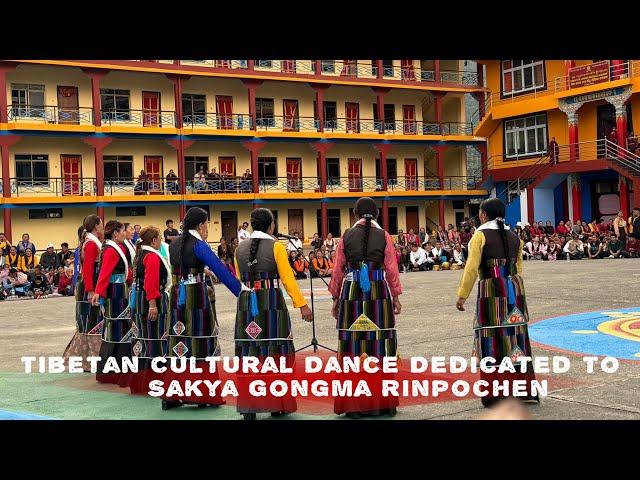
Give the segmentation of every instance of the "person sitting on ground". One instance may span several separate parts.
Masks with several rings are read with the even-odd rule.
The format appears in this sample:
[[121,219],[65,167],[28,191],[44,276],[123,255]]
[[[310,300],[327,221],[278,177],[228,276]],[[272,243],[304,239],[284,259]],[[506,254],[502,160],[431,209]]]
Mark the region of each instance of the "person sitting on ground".
[[548,259],[548,237],[544,236],[542,240],[539,244],[538,250],[542,260],[547,261]]
[[466,248],[473,234],[471,231],[471,225],[467,223],[466,223],[464,224],[463,225],[462,231],[460,234],[460,242],[462,246]]
[[553,261],[557,259],[557,256],[560,249],[558,247],[556,242],[552,239],[551,239],[548,246],[547,253],[547,260],[549,261]]
[[297,250],[302,248],[302,242],[299,237],[299,234],[296,230],[293,235],[294,239],[289,239],[287,245],[287,250],[290,251],[297,251]]
[[310,243],[311,246],[314,250],[319,249],[323,246],[323,240],[319,238],[318,233],[314,233],[313,237]]
[[39,264],[41,265],[49,283],[49,284],[53,283],[54,277],[60,264],[58,262],[58,257],[54,250],[54,245],[51,243],[49,243],[45,252],[40,258]]
[[17,250],[18,254],[23,255],[26,253],[27,248],[30,248],[34,254],[36,252],[36,248],[34,244],[30,240],[30,236],[26,233],[22,235],[22,241],[18,243],[17,248]]
[[9,277],[10,270],[11,268],[9,264],[8,263],[4,263],[1,268],[0,271],[0,300],[4,300],[7,296],[3,287],[3,281]]
[[57,266],[64,266],[69,258],[73,261],[74,256],[74,252],[70,251],[69,247],[67,242],[63,242],[61,245],[61,250],[57,254]]
[[556,232],[561,235],[567,235],[569,232],[569,230],[565,224],[566,223],[562,220],[561,220],[558,225],[556,229]]
[[448,234],[448,237],[450,245],[454,245],[457,243],[461,242],[461,236],[456,226],[454,225]]
[[547,221],[545,226],[544,229],[544,233],[547,235],[552,235],[556,233],[551,221]]
[[9,276],[4,279],[2,285],[5,292],[8,296],[12,295],[21,296],[26,296],[29,288],[29,283],[27,275],[23,272],[15,268],[10,268]]
[[398,232],[397,236],[396,245],[400,246],[401,248],[407,246],[407,242],[406,237],[402,229],[399,229]]
[[412,271],[426,271],[429,267],[430,261],[429,263],[426,251],[422,248],[417,246],[418,245],[413,244],[411,248],[410,259],[410,266]]
[[6,236],[4,232],[0,232],[0,256],[3,257],[7,256],[9,253],[11,245]]
[[613,231],[610,235],[609,245],[610,257],[608,258],[629,258],[629,255],[619,239]]
[[465,266],[466,259],[465,255],[460,244],[458,243],[454,246],[453,255],[453,262],[457,265],[461,267]]
[[406,272],[410,271],[411,267],[410,253],[411,253],[410,249],[406,247],[398,247],[401,251],[401,255],[400,266],[399,271],[406,273]]
[[418,236],[419,242],[420,245],[424,245],[424,243],[428,241],[429,237],[428,233],[426,231],[425,227],[421,227],[419,230]]
[[316,254],[316,258],[314,258],[312,262],[313,270],[316,276],[313,278],[320,277],[326,277],[330,276],[329,273],[329,264],[322,251],[318,250]]
[[410,228],[408,233],[406,235],[407,245],[410,249],[412,245],[419,245],[419,238],[414,232],[413,228]]
[[440,241],[436,241],[435,247],[431,251],[431,256],[433,259],[435,265],[441,265],[449,261],[449,255],[445,249],[444,249],[443,245]]
[[542,259],[541,245],[540,240],[538,235],[535,235],[532,240],[525,245],[530,257],[529,260],[538,260]]
[[333,237],[332,233],[329,232],[323,244],[326,249],[326,253],[328,252],[330,256],[330,253],[336,250],[337,244],[337,243]]
[[292,251],[290,252],[296,256],[294,261],[293,268],[295,275],[297,279],[306,279],[307,277],[306,271],[308,270],[310,265],[308,261],[302,253]]
[[18,269],[27,274],[32,274],[34,270],[36,265],[39,265],[39,257],[33,254],[32,250],[29,248],[27,248],[24,256],[20,257]]
[[579,240],[578,235],[574,234],[571,238],[571,240],[566,243],[563,249],[564,255],[569,254],[569,258],[572,260],[581,260],[584,256],[584,247],[583,242]]
[[602,246],[595,236],[590,236],[587,242],[586,249],[587,255],[589,259],[599,259],[602,251]]
[[6,257],[4,262],[11,266],[10,267],[16,268],[20,268],[20,263],[22,256],[18,253],[17,248],[17,246],[10,246],[10,250],[8,255]]
[[46,276],[43,271],[41,266],[37,265],[35,269],[30,285],[29,290],[29,294],[35,298],[51,294],[52,290],[50,283],[48,281]]

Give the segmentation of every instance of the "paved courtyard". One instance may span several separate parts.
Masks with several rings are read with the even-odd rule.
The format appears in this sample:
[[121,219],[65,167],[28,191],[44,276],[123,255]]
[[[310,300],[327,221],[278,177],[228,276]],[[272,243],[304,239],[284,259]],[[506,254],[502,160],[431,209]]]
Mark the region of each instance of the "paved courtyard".
[[[532,324],[530,328],[535,355],[567,355],[572,361],[572,368],[568,373],[549,376],[549,394],[540,405],[526,406],[534,419],[640,419],[640,259],[623,260],[533,262],[525,263],[524,280]],[[123,419],[241,419],[232,406],[210,409],[181,408],[165,412],[161,411],[159,399],[128,395],[128,389],[98,384],[92,374],[23,374],[21,356],[56,356],[61,354],[74,332],[74,300],[67,297],[33,301],[0,302],[0,418]],[[412,356],[470,356],[472,340],[471,329],[475,303],[475,289],[467,303],[466,312],[459,312],[454,308],[456,288],[462,271],[410,273],[402,276],[404,293],[401,297],[403,312],[398,318],[399,354],[405,358]],[[401,406],[395,420],[418,419],[472,419],[484,412],[479,400],[448,400]],[[314,279],[314,285],[318,340],[335,349],[337,341],[330,309],[331,301],[322,282]],[[232,295],[221,286],[217,286],[217,306],[222,354],[232,354],[235,305]],[[581,359],[583,355],[612,355],[621,359],[619,370],[612,375],[598,371],[587,375]],[[297,348],[306,345],[311,337],[311,326],[301,321],[298,313],[291,311]],[[316,415],[297,413],[287,417],[293,419],[343,419],[329,413]],[[585,312],[591,313],[557,320],[542,320]],[[309,296],[309,282],[300,281],[305,296]]]

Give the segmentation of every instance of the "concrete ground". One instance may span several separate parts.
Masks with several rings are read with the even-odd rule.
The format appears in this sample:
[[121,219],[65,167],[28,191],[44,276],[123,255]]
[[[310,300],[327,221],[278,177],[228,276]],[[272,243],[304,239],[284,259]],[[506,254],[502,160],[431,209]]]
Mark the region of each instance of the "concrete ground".
[[[92,374],[25,374],[20,360],[22,356],[60,356],[74,332],[74,300],[67,298],[10,302],[0,302],[0,418],[123,419],[240,419],[233,406],[210,409],[181,408],[166,412],[160,411],[159,400],[149,397],[128,395],[128,389],[98,384]],[[620,260],[535,262],[525,263],[524,279],[531,321],[588,311],[610,311],[639,306],[640,259]],[[454,308],[456,290],[462,271],[444,271],[402,274],[404,293],[401,297],[403,310],[397,321],[400,355],[405,358],[412,356],[470,356],[472,344],[472,322],[475,305],[475,288],[463,313]],[[640,360],[622,360],[618,371],[612,375],[599,372],[587,375],[581,359],[584,353],[563,352],[534,343],[534,355],[567,355],[572,361],[572,368],[568,373],[549,376],[549,393],[540,405],[526,406],[534,419],[640,419]],[[479,400],[450,400],[400,407],[396,419],[474,419],[484,412]],[[322,282],[314,279],[317,334],[320,343],[336,348],[335,322],[330,315],[330,299]],[[235,305],[232,295],[222,286],[216,286],[217,306],[222,354],[232,354]],[[291,311],[297,348],[306,345],[311,336],[311,326],[301,321],[297,311]],[[295,413],[289,419],[344,419],[328,412],[318,415]],[[619,338],[620,342],[640,341],[640,324],[636,322],[629,333],[631,340]],[[309,282],[300,281],[303,292],[309,297]],[[592,330],[576,332],[605,335]]]

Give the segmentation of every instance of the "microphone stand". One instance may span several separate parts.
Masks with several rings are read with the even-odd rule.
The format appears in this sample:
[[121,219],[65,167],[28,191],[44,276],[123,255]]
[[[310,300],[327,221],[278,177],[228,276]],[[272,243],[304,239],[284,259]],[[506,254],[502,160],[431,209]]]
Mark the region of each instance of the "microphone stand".
[[[312,316],[312,338],[309,344],[296,350],[296,353],[307,349],[312,346],[314,353],[317,352],[318,348],[322,348],[332,352],[337,353],[337,350],[335,350],[319,343],[316,336],[315,319],[314,297],[313,284],[313,279],[310,268],[309,272],[310,288],[310,293]],[[290,243],[298,250],[298,248],[293,242],[291,238],[285,237],[279,237],[282,238],[287,238]],[[321,277],[320,277],[328,288],[327,282]]]

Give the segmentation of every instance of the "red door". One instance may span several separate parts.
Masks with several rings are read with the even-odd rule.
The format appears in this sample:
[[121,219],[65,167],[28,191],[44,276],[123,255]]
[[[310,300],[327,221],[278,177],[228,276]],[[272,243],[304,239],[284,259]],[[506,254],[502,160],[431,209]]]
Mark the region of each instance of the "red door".
[[235,157],[219,157],[219,172],[221,176],[231,177],[235,177],[236,173],[235,170]]
[[233,129],[233,100],[231,96],[222,96],[216,95],[216,104],[218,120],[218,128],[223,129]]
[[78,87],[72,86],[58,86],[57,89],[58,111],[58,121],[62,124],[79,124],[79,112]]
[[405,80],[416,80],[415,73],[413,64],[413,60],[401,60],[401,65],[402,79]]
[[143,126],[158,126],[160,123],[160,92],[151,92],[143,91],[142,94],[143,122]]
[[362,183],[362,160],[358,158],[348,158],[348,173],[349,191],[353,192],[356,191],[362,191],[363,184]]
[[162,169],[163,157],[159,156],[145,156],[145,171],[149,179],[148,190],[151,193],[162,193]]
[[405,174],[406,190],[417,190],[417,159],[405,159]]
[[302,183],[301,162],[301,158],[286,158],[287,178],[287,187],[288,191],[295,192],[302,192]]
[[81,160],[81,156],[77,155],[61,155],[62,170],[63,178],[63,195],[80,195]]
[[415,116],[415,105],[403,105],[403,134],[416,134],[417,132]]
[[342,77],[343,76],[357,76],[357,61],[355,60],[343,60],[343,68],[341,72]]
[[346,129],[347,133],[359,133],[359,104],[355,103],[345,102]]
[[285,73],[296,73],[296,61],[294,60],[282,60],[281,70]]
[[283,100],[284,121],[283,126],[283,130],[288,131],[299,131],[298,110],[298,100]]

